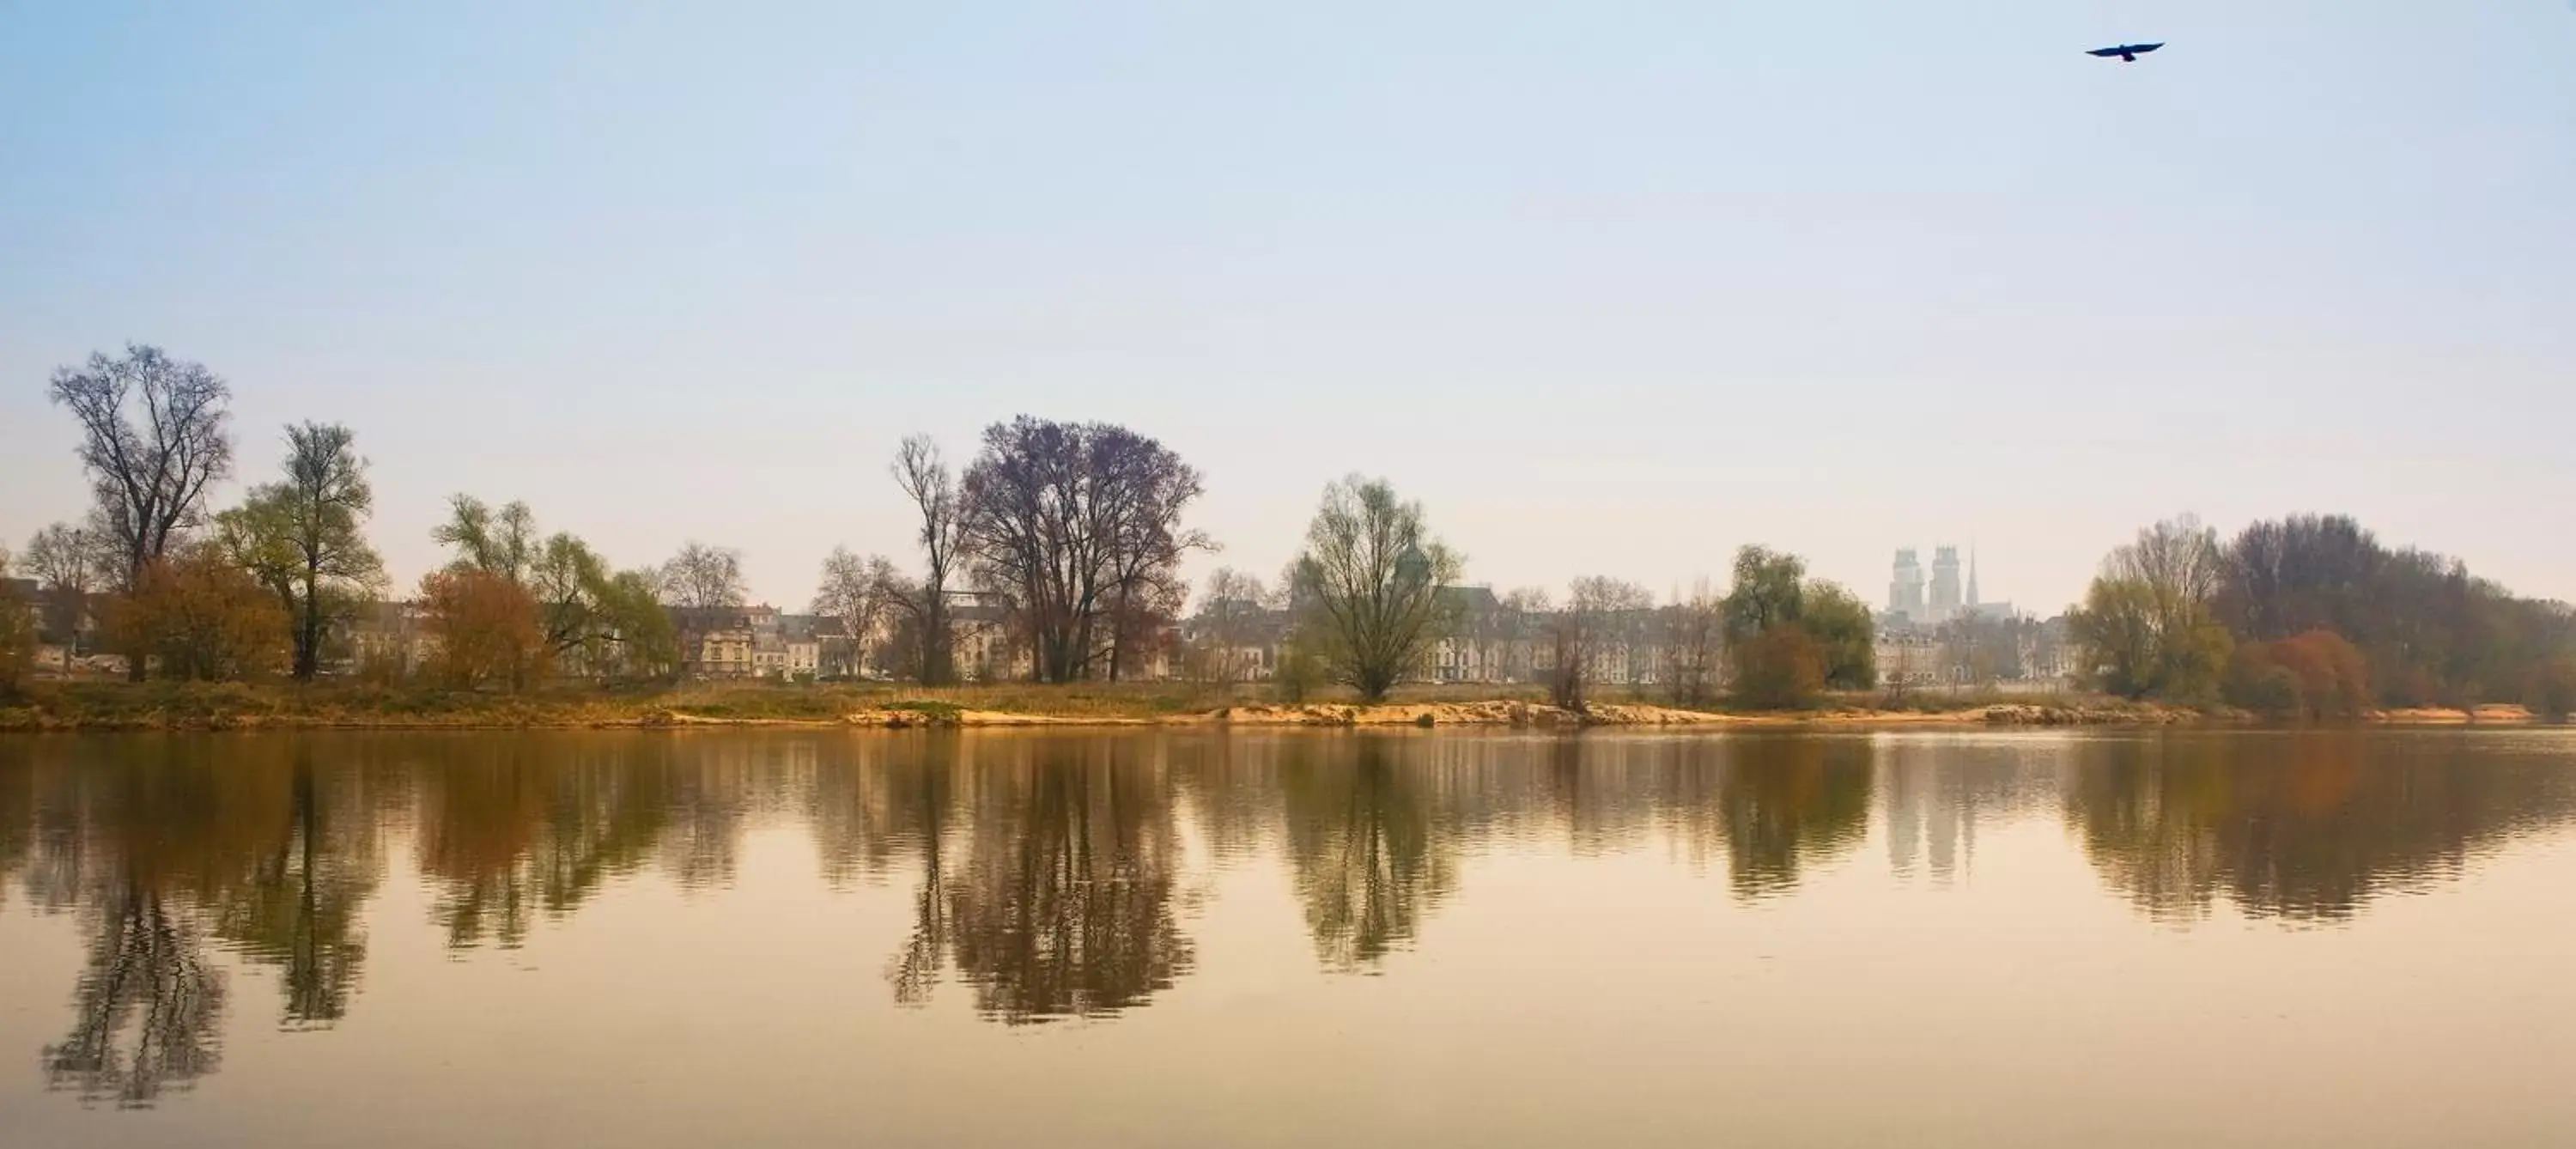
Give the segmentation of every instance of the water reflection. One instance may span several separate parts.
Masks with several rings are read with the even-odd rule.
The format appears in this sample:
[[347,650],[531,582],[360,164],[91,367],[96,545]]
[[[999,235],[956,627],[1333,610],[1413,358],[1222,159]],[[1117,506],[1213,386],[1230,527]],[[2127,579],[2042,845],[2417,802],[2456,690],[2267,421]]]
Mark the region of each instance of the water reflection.
[[1301,742],[1285,746],[1278,780],[1285,847],[1307,923],[1322,961],[1336,969],[1364,968],[1415,937],[1424,912],[1456,886],[1459,819],[1433,803],[1439,781],[1457,779],[1455,772],[1410,768],[1400,760],[1400,743],[1365,737],[1354,748]]
[[2467,859],[2521,830],[2565,822],[2576,809],[2576,775],[2562,749],[2546,741],[2491,746],[2474,758],[2460,755],[2457,741],[2440,737],[2398,738],[2357,731],[2325,731],[2295,734],[2187,735],[2096,744],[2067,775],[2066,816],[2104,882],[2154,919],[2185,920],[2205,915],[2222,895],[2245,913],[2303,921],[2345,921],[2378,895],[2416,891],[2458,874]]
[[[229,1010],[292,1030],[326,1027],[363,1007],[369,913],[392,855],[414,869],[449,946],[518,945],[635,876],[708,892],[740,881],[743,839],[760,825],[801,825],[827,882],[908,889],[909,935],[886,959],[884,992],[904,1005],[931,1003],[953,982],[981,1015],[1010,1024],[1131,1011],[1187,979],[1200,957],[1190,931],[1207,873],[1236,866],[1275,873],[1294,898],[1318,965],[1333,972],[1392,973],[1392,956],[1436,939],[1443,906],[1476,895],[1478,857],[1656,851],[1722,882],[1739,902],[1810,896],[1819,875],[1862,865],[1864,839],[1883,838],[1886,876],[1944,884],[1973,866],[1980,837],[2012,822],[2060,823],[2106,890],[2158,923],[2188,923],[2221,907],[2302,924],[2348,921],[2380,896],[2442,884],[2512,836],[2576,819],[2576,774],[2565,738],[2344,732],[2109,736],[1548,737],[1409,732],[1271,735],[637,734],[27,739],[0,741],[0,905],[72,917],[84,945],[64,1035],[40,1051],[45,1079],[88,1100],[141,1106],[216,1069]],[[264,1009],[231,1001],[225,969],[237,962],[275,970],[279,999]]]
[[[1014,741],[993,748],[974,769],[955,771],[963,842],[953,866],[942,847],[925,850],[923,891],[916,901],[916,927],[890,978],[900,1001],[927,1001],[942,965],[952,965],[973,988],[978,1011],[1012,1023],[1115,1012],[1141,1003],[1188,971],[1194,956],[1173,904],[1181,866],[1172,777],[1152,746],[1126,740]],[[945,825],[924,828],[927,843],[944,837]],[[935,753],[955,754],[953,743]]]

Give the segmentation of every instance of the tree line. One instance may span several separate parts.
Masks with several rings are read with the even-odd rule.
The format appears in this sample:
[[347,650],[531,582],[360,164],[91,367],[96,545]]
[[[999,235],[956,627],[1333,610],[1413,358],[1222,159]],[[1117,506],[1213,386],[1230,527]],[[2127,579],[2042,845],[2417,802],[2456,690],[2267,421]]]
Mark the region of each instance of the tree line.
[[[367,462],[346,425],[306,421],[286,427],[275,477],[250,487],[236,506],[210,511],[209,492],[235,475],[229,385],[207,368],[140,344],[53,373],[48,394],[79,426],[75,452],[94,496],[85,518],[40,529],[15,562],[66,615],[90,614],[131,675],[210,680],[319,675],[326,665],[469,688],[520,690],[548,678],[670,680],[690,662],[686,635],[746,602],[740,552],[692,540],[661,564],[619,569],[573,532],[540,530],[530,506],[458,493],[432,536],[450,560],[418,581],[398,619],[374,618],[393,586],[365,531],[374,506]],[[2296,516],[2254,524],[2230,541],[2188,518],[2157,524],[2113,552],[2066,623],[2090,682],[2116,695],[2329,716],[2371,708],[2522,700],[2551,715],[2576,708],[2576,628],[2565,605],[2517,598],[2444,556],[2385,546],[2347,517]],[[1161,441],[1114,424],[1021,417],[987,426],[962,469],[928,436],[903,439],[888,470],[908,509],[912,561],[836,546],[822,564],[810,611],[835,621],[865,662],[932,686],[955,683],[961,611],[1002,637],[1037,681],[1119,680],[1142,673],[1189,604],[1182,564],[1219,546],[1186,518],[1204,491],[1202,473]],[[1655,677],[1674,702],[1702,706],[1725,696],[1781,708],[1877,684],[1874,612],[1847,588],[1811,576],[1798,556],[1750,545],[1737,554],[1725,594],[1703,582],[1660,610],[1645,587],[1603,575],[1574,579],[1561,602],[1535,588],[1501,597],[1497,614],[1535,640],[1527,670],[1562,705],[1580,707],[1637,652],[1639,620],[1652,615]],[[1279,615],[1290,620],[1267,675],[1290,698],[1329,681],[1374,702],[1426,673],[1437,647],[1466,636],[1456,593],[1466,561],[1388,481],[1356,475],[1328,484],[1296,555],[1273,585],[1229,568],[1209,579],[1194,624],[1220,653],[1211,677],[1249,676],[1226,663]],[[28,611],[0,610],[0,685],[13,685],[37,645]],[[1971,623],[1951,637],[1990,666],[2020,649],[2027,627]],[[416,624],[427,663],[410,665],[411,644],[357,641]]]
[[2222,701],[2279,716],[2349,717],[2377,707],[2472,707],[2485,703],[2524,703],[2544,716],[2563,720],[2576,705],[2576,613],[2567,603],[2520,598],[2491,581],[2473,576],[2459,560],[2413,548],[2390,548],[2352,518],[2336,515],[2295,515],[2256,522],[2227,540],[2189,516],[2158,522],[2109,554],[2068,623],[2098,686],[2114,694],[2187,703]]

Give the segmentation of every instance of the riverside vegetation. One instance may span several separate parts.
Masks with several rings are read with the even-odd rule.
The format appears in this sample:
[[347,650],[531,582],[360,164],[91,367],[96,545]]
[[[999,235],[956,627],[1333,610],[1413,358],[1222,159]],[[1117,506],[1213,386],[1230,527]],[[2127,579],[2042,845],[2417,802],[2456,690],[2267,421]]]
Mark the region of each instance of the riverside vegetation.
[[[1745,546],[1722,595],[1706,583],[1663,607],[1639,584],[1600,575],[1574,580],[1561,607],[1535,588],[1504,598],[1540,651],[1527,686],[1437,690],[1414,684],[1458,621],[1450,594],[1467,563],[1387,481],[1356,476],[1329,484],[1301,548],[1274,586],[1230,568],[1214,574],[1193,616],[1180,564],[1219,543],[1184,522],[1202,476],[1166,445],[1121,426],[1020,417],[990,426],[961,473],[927,437],[905,439],[891,470],[915,514],[912,572],[888,556],[833,549],[811,606],[853,637],[835,659],[853,681],[793,688],[690,685],[677,612],[740,607],[747,595],[738,551],[691,541],[665,563],[618,569],[575,533],[541,531],[528,504],[457,495],[433,537],[453,558],[415,586],[426,659],[357,649],[358,623],[393,583],[365,534],[374,495],[350,428],[316,421],[287,426],[278,476],[214,511],[211,494],[234,475],[229,385],[204,366],[133,346],[54,373],[48,393],[79,425],[74,453],[95,493],[85,517],[40,529],[14,561],[38,600],[0,608],[0,729],[191,725],[575,725],[1013,713],[1101,719],[1165,719],[1275,701],[1339,719],[1485,701],[1593,721],[1749,712],[1886,719],[1896,712],[1992,713],[1994,720],[2134,720],[2208,711],[2324,721],[2441,707],[2469,717],[2526,713],[2561,722],[2576,708],[2576,615],[2565,603],[2519,598],[2443,555],[2386,546],[2349,517],[2300,515],[2252,524],[2229,541],[2189,517],[2158,523],[2114,551],[2065,624],[2087,696],[2002,708],[2003,698],[1879,695],[1871,610],[1845,587],[1809,576],[1798,556]],[[998,608],[1003,645],[1022,657],[1029,684],[968,683],[956,659],[957,599],[965,591]],[[42,618],[73,639],[89,619],[129,684],[35,681]],[[1262,684],[1233,665],[1240,617],[1267,611],[1292,620]],[[1204,648],[1178,652],[1196,682],[1134,682],[1184,616]],[[1648,620],[1657,685],[1613,693],[1612,660],[1633,658],[1638,619]]]

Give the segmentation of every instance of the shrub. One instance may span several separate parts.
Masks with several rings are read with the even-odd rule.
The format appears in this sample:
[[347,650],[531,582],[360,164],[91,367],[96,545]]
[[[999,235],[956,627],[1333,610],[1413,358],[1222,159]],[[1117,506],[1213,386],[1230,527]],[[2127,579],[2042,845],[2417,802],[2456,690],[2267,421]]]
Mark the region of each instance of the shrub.
[[114,649],[132,660],[157,663],[160,675],[183,680],[224,681],[262,676],[284,670],[288,654],[289,618],[277,599],[244,570],[227,562],[210,547],[197,547],[153,561],[144,570],[132,594],[112,601],[102,618]]
[[2527,705],[2534,714],[2546,721],[2564,723],[2576,712],[2576,658],[2562,655],[2548,660],[2533,672],[2527,692]]
[[29,604],[19,597],[10,586],[0,585],[0,696],[14,695],[34,660],[38,645],[38,629]]
[[1745,704],[1762,709],[1794,709],[1806,706],[1821,694],[1824,684],[1824,651],[1802,627],[1792,624],[1771,627],[1733,646],[1730,652],[1734,662],[1737,694]]
[[1281,646],[1273,676],[1273,686],[1279,701],[1291,705],[1302,703],[1323,684],[1326,672],[1324,660],[1304,634],[1293,636]]
[[2228,701],[2267,716],[2279,718],[2357,718],[2369,712],[2371,695],[2368,666],[2357,648],[2333,630],[2316,629],[2291,638],[2239,646],[2230,661],[2225,693]]

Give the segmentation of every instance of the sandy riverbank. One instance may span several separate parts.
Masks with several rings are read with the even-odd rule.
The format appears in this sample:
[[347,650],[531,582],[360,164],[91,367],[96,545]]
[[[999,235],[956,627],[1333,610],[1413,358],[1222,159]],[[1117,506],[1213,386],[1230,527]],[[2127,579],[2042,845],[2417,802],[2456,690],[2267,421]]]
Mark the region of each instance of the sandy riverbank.
[[[1527,697],[1478,698],[1432,688],[1382,705],[1330,700],[1291,705],[1250,700],[1218,690],[1174,684],[988,685],[926,691],[889,684],[810,686],[711,685],[635,691],[570,687],[516,694],[367,688],[353,684],[136,684],[89,682],[45,685],[0,704],[0,732],[221,730],[660,729],[719,727],[868,728],[1070,728],[1209,727],[1252,729],[1446,727],[1667,729],[2061,727],[2154,726],[2242,723],[2242,715],[2086,696],[2007,701],[1987,700],[1880,710],[1858,695],[1809,710],[1778,712],[1687,709],[1634,701],[1602,702],[1574,711]],[[2533,721],[2521,707],[2487,706],[2473,714],[2455,710],[2402,710],[2374,716],[2380,724],[2420,726],[2513,726]]]

